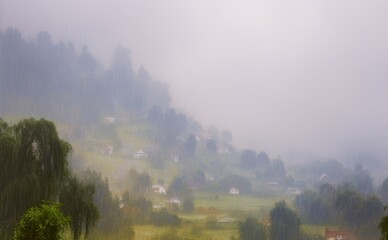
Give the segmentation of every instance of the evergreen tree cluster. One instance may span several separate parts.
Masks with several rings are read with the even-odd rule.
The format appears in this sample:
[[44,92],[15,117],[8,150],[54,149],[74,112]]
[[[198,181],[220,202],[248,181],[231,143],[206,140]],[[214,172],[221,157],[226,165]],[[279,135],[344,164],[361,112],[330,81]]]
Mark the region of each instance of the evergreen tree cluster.
[[146,114],[151,106],[156,105],[166,108],[171,103],[167,85],[161,82],[154,80],[142,66],[136,72],[133,68],[129,50],[119,47],[114,52],[110,67],[106,70],[84,45],[79,53],[73,43],[62,42],[54,43],[47,32],[39,32],[34,40],[26,40],[18,30],[10,28],[0,33],[0,114],[11,114],[25,116],[37,116],[57,120],[63,120],[79,124],[99,121],[102,115],[111,115],[121,108],[141,114]]

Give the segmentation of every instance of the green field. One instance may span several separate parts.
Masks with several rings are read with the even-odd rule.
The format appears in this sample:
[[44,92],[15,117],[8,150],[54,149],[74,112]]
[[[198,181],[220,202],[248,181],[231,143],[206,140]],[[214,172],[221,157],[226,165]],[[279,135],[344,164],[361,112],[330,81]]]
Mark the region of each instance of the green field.
[[327,229],[334,230],[339,228],[335,226],[315,225],[302,225],[302,231],[307,234],[312,235],[324,235],[326,227]]
[[[199,223],[191,223],[174,230],[170,228],[166,227],[158,227],[150,225],[142,226],[134,226],[133,229],[135,231],[135,235],[134,240],[156,240],[161,235],[170,232],[174,232],[180,239],[195,240],[193,239],[220,240],[230,240],[232,236],[238,237],[237,222],[234,228],[222,227],[222,225],[220,229],[210,230],[203,227],[197,227]],[[104,240],[129,239],[126,237],[127,229],[122,229],[114,234],[107,235],[102,233],[93,233],[90,235],[90,239],[99,240]],[[337,228],[333,226],[309,225],[302,225],[302,231],[307,234],[312,235],[319,235],[323,236],[326,227],[333,229]],[[65,233],[64,238],[66,240],[71,240],[71,234],[69,230]]]
[[[195,203],[196,208],[203,207],[207,208],[212,207],[223,210],[235,210],[248,211],[259,210],[263,208],[268,208],[273,207],[274,203],[283,199],[285,197],[264,198],[260,198],[252,196],[242,195],[218,194],[194,193]],[[286,199],[286,201],[291,202],[291,197],[290,199]]]
[[[248,216],[257,218],[261,221],[268,219],[269,212],[273,208],[275,203],[284,199],[292,209],[295,196],[285,195],[283,190],[270,189],[266,184],[257,182],[255,176],[235,167],[233,156],[227,156],[220,162],[216,162],[224,165],[226,170],[245,177],[251,181],[257,195],[232,195],[225,193],[209,193],[193,191],[195,210],[192,214],[177,213],[184,223],[178,228],[174,229],[149,225],[133,226],[136,240],[174,239],[173,235],[183,239],[229,240],[233,236],[238,238],[238,222],[243,220]],[[172,161],[166,161],[163,169],[153,168],[147,159],[135,159],[132,154],[155,144],[150,139],[150,126],[129,119],[128,122],[115,124],[115,129],[117,133],[112,135],[111,128],[107,128],[103,131],[97,132],[90,132],[80,144],[74,144],[75,153],[82,154],[78,156],[83,160],[84,167],[97,171],[109,179],[110,188],[116,196],[120,196],[126,188],[126,177],[130,169],[134,169],[138,172],[147,172],[155,183],[159,179],[169,182],[180,173],[180,166]],[[90,235],[90,239],[101,240],[128,239],[128,226],[112,234],[107,235],[96,231]],[[306,234],[319,235],[324,234],[325,226],[302,225],[302,229]],[[217,160],[213,156],[202,154],[202,162],[209,170]],[[103,153],[103,149],[107,146],[114,146],[115,140],[119,140],[121,147],[115,148],[112,154]],[[160,196],[150,196],[154,204],[161,203],[168,206],[168,200]],[[65,232],[65,239],[71,239],[70,231]],[[190,167],[197,168],[198,162]],[[209,222],[214,224],[209,228]]]

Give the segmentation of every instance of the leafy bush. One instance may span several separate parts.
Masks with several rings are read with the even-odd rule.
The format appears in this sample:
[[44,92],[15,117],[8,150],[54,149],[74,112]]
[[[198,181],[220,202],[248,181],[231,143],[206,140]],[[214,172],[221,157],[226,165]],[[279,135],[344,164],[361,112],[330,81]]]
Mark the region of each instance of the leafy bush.
[[150,223],[156,226],[166,226],[177,227],[182,224],[180,223],[182,222],[180,218],[177,215],[171,214],[165,209],[162,209],[162,210],[158,212],[154,212],[150,214],[150,218],[149,219]]
[[65,227],[70,222],[70,218],[64,216],[60,209],[60,205],[57,203],[52,203],[48,204],[43,204],[36,207],[30,208],[24,215],[19,223],[16,227],[14,234],[14,240],[57,240],[61,239],[61,234]]

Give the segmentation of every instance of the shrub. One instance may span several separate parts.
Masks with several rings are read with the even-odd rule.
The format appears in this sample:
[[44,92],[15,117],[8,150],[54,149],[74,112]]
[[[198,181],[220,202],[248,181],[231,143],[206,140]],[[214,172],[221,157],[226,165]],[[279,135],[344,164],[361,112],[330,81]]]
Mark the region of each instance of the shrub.
[[21,220],[16,227],[14,234],[14,240],[57,240],[61,239],[61,234],[65,227],[70,222],[70,218],[64,216],[60,209],[60,205],[56,203],[45,204],[30,208],[24,215]]

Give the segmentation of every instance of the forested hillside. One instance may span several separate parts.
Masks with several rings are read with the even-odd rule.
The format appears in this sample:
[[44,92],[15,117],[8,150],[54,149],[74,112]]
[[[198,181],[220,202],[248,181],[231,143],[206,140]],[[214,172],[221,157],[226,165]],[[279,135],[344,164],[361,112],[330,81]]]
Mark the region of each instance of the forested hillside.
[[[362,163],[347,165],[336,159],[313,159],[307,163],[288,163],[286,158],[269,156],[262,148],[258,153],[253,149],[239,149],[233,145],[233,136],[231,132],[203,126],[187,114],[174,108],[167,84],[153,79],[144,67],[134,69],[128,48],[117,47],[108,66],[101,64],[85,46],[80,48],[70,42],[53,42],[48,32],[41,32],[32,38],[25,37],[16,29],[8,29],[0,33],[0,236],[10,238],[17,223],[28,208],[36,206],[45,201],[60,201],[63,213],[73,218],[70,227],[74,239],[91,234],[96,239],[134,238],[134,232],[143,239],[234,239],[238,235],[242,239],[277,239],[284,240],[286,235],[293,239],[321,239],[322,232],[317,232],[326,227],[342,228],[362,239],[379,236],[378,224],[383,214],[383,206],[388,200],[388,178],[381,184],[376,182],[369,170]],[[160,233],[160,227],[166,226],[176,229]],[[308,232],[310,226],[320,230]],[[95,224],[97,232],[90,231]]]
[[43,116],[59,120],[63,120],[78,123],[94,123],[98,121],[105,115],[114,115],[119,108],[145,115],[152,105],[158,105],[164,109],[170,106],[170,96],[166,84],[153,80],[144,68],[134,69],[132,65],[129,50],[118,46],[112,58],[111,65],[106,68],[99,63],[84,45],[79,53],[71,42],[63,42],[53,43],[50,35],[46,32],[40,32],[35,39],[26,40],[17,29],[9,29],[0,33],[0,103],[0,114],[6,114]]

